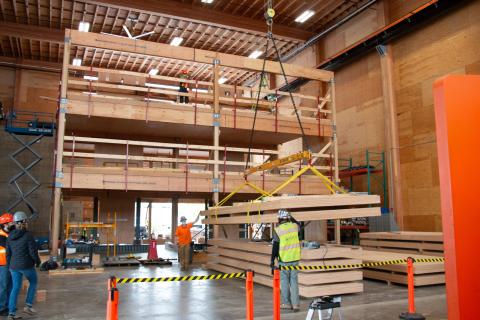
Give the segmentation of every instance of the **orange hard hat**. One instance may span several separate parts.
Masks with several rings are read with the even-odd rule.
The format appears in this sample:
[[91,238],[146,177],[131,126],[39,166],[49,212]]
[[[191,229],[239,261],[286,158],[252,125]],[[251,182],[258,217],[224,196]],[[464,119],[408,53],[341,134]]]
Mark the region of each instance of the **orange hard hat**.
[[0,216],[0,224],[5,224],[10,223],[14,221],[13,216],[12,214],[8,213],[4,213],[4,214]]

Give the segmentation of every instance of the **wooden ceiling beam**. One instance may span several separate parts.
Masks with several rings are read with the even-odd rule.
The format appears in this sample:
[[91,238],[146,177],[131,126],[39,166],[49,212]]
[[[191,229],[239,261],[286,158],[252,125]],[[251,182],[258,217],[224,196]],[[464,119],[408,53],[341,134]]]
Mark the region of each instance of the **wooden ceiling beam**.
[[[137,1],[125,0],[87,0],[87,2],[100,5],[114,7],[122,9],[146,12],[150,14],[158,14],[178,19],[199,23],[207,23],[214,26],[258,33],[266,33],[267,28],[264,21],[221,12],[203,7],[190,5],[171,0],[164,0],[160,1],[152,0]],[[301,29],[288,27],[278,24],[275,27],[275,36],[285,38],[292,40],[307,40],[315,34]]]
[[[78,45],[95,48],[99,48],[135,54],[141,54],[195,62],[212,64],[214,60],[219,60],[221,66],[257,71],[262,71],[262,60],[258,59],[251,59],[246,57],[210,51],[184,47],[177,47],[166,44],[116,37],[109,35],[82,32],[67,29],[66,33],[71,39],[73,45]],[[308,68],[290,64],[283,64],[285,71],[289,76],[296,77],[301,77],[312,80],[329,81],[333,78],[333,72],[323,70]],[[265,67],[266,72],[277,74],[281,74],[280,64],[275,61],[267,61]]]
[[63,31],[49,28],[30,25],[7,22],[0,21],[0,35],[7,36],[13,36],[33,40],[39,40],[46,41],[63,44],[65,35]]
[[11,67],[20,68],[40,70],[48,70],[54,72],[61,72],[62,68],[62,64],[60,63],[51,62],[35,60],[8,57],[0,56],[0,66],[7,66]]

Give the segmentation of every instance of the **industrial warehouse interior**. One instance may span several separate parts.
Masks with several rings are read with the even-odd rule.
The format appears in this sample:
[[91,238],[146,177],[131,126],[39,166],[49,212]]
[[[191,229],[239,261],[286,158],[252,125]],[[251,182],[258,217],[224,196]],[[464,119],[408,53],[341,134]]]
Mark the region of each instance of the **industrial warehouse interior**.
[[370,319],[479,319],[476,299],[480,290],[479,251],[475,238],[480,202],[476,201],[480,173],[477,169],[480,124],[480,0],[73,0],[0,0],[0,269],[0,319],[273,319]]

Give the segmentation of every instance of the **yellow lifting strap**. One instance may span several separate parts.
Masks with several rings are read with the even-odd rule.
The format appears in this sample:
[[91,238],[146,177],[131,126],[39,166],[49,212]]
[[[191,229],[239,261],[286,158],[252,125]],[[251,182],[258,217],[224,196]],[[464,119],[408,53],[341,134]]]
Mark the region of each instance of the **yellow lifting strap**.
[[255,167],[250,168],[245,171],[245,175],[248,175],[256,172],[270,170],[274,168],[278,167],[294,162],[301,160],[309,160],[313,157],[310,151],[303,151],[298,153],[290,155],[286,157],[274,160],[267,162]]

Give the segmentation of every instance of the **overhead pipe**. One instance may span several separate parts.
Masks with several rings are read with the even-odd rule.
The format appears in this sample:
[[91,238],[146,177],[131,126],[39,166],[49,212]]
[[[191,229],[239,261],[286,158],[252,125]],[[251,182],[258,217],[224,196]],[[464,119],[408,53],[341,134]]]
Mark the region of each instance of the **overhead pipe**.
[[[378,0],[371,0],[357,9],[326,29],[325,29],[308,40],[300,46],[294,49],[282,57],[278,57],[281,62],[285,62],[293,58],[309,47],[315,44],[324,36],[342,25],[348,21],[362,12],[376,2]],[[257,75],[252,79],[244,83],[244,86],[252,86],[257,80],[259,76]]]
[[[446,13],[458,7],[462,4],[470,2],[472,0],[432,0],[427,3],[381,29],[364,38],[347,48],[327,59],[316,68],[319,69],[334,71],[375,49],[379,45],[384,45],[403,36],[430,21],[441,16]],[[304,78],[298,78],[291,81],[289,85],[285,85],[277,90],[284,91],[294,90],[310,81]]]
[[356,16],[375,3],[378,0],[371,0],[366,3],[357,9],[326,29],[325,29],[308,40],[305,43],[291,51],[282,57],[280,61],[285,62],[291,59],[301,53],[302,51],[315,44],[324,36],[342,25],[351,19]]

